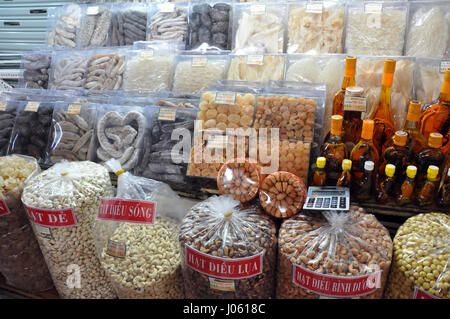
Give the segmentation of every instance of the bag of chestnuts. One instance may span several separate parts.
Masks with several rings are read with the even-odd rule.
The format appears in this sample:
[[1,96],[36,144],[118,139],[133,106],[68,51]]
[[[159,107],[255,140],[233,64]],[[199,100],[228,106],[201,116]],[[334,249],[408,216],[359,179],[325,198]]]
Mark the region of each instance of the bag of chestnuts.
[[390,266],[392,254],[392,241],[387,230],[373,215],[365,213],[363,209],[352,206],[349,212],[326,211],[321,213],[302,213],[292,218],[285,220],[280,229],[279,240],[277,298],[307,299],[328,298],[370,298],[377,299],[382,297]]
[[276,246],[277,241],[275,223],[268,217],[261,214],[256,206],[248,205],[244,208],[228,194],[220,196],[213,196],[193,207],[184,218],[182,223],[179,237],[182,251],[182,263],[185,292],[187,298],[246,298],[250,299],[263,298],[272,298],[274,294]]

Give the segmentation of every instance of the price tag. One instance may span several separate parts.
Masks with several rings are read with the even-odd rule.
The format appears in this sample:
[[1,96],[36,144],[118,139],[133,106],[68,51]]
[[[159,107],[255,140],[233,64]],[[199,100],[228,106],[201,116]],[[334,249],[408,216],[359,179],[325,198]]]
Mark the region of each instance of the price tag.
[[38,108],[39,108],[40,102],[28,102],[24,110],[27,111],[33,112],[37,112]]
[[207,143],[206,148],[211,149],[226,149],[228,142],[228,136],[226,135],[213,135],[211,136],[210,136]]
[[214,104],[224,105],[235,105],[236,95],[235,93],[231,92],[217,92],[216,95]]
[[366,3],[364,7],[364,12],[370,14],[378,14],[382,13],[383,5],[382,3]]
[[81,104],[69,104],[68,107],[66,114],[80,114],[81,108]]
[[343,107],[344,111],[352,111],[367,112],[367,99],[364,97],[345,96],[344,98]]
[[247,65],[264,65],[264,55],[248,55],[247,58]]
[[107,248],[106,253],[109,255],[113,257],[124,258],[126,257],[126,243],[118,242],[112,240],[108,240]]
[[159,111],[159,113],[158,120],[173,121],[175,120],[177,109],[176,107],[161,107]]
[[0,111],[6,111],[6,107],[7,103],[6,101],[2,101],[1,103],[0,101]]
[[152,60],[153,59],[154,51],[152,50],[145,50],[140,53],[141,58],[148,60]]
[[50,228],[49,227],[45,227],[37,224],[33,224],[35,230],[39,235],[41,237],[49,239],[53,239],[52,232]]
[[193,56],[192,59],[191,66],[194,67],[205,67],[207,65],[208,59],[206,56]]
[[92,6],[87,8],[87,13],[85,14],[90,15],[97,15],[99,12],[99,6]]
[[234,280],[228,280],[220,279],[212,277],[209,277],[210,287],[212,289],[222,291],[234,292],[235,290],[235,285]]
[[306,8],[306,13],[312,13],[321,14],[323,10],[323,5],[322,1],[315,1],[313,2],[307,3]]
[[440,73],[441,73],[445,74],[446,70],[450,68],[450,60],[443,60],[442,62],[441,60],[440,69]]
[[175,5],[172,3],[160,3],[162,4],[158,4],[158,9],[159,7],[160,12],[165,13],[171,13],[175,11]]
[[257,5],[252,5],[250,9],[251,13],[251,15],[255,16],[256,15],[263,15],[265,14],[266,6],[263,4],[259,4]]

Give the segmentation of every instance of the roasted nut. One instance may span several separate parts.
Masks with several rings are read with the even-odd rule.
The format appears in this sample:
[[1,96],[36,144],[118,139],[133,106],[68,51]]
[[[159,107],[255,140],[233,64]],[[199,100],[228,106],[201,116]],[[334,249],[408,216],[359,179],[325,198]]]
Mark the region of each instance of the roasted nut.
[[281,218],[288,218],[295,215],[303,206],[304,201],[306,197],[306,189],[305,185],[300,178],[288,172],[280,171],[271,174],[265,178],[262,184],[260,193],[259,194],[261,205],[267,213],[274,217]]

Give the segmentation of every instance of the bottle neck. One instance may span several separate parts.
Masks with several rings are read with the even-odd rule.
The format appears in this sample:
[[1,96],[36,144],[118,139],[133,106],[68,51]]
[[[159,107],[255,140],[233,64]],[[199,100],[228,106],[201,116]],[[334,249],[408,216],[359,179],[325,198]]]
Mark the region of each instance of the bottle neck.
[[354,75],[352,76],[344,76],[344,79],[342,85],[342,89],[344,90],[348,87],[355,86],[355,77]]
[[419,131],[419,128],[418,121],[408,121],[408,119],[405,123],[404,130],[413,131]]
[[391,109],[391,86],[383,85],[381,90],[380,99],[379,105],[372,119],[382,119],[390,122],[393,127],[393,121]]
[[359,143],[366,144],[372,144],[373,142],[373,137],[369,139],[366,139],[362,137],[361,138],[359,142]]
[[450,93],[447,93],[441,92],[438,99],[439,99],[439,101],[444,103],[446,104],[450,104]]

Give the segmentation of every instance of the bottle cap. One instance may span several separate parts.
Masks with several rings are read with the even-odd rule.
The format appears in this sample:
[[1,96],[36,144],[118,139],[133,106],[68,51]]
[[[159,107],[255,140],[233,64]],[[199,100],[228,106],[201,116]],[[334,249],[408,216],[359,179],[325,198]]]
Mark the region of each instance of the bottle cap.
[[415,177],[417,173],[417,167],[413,165],[409,165],[407,168],[406,172],[408,177],[412,179],[415,178]]
[[345,170],[350,170],[352,166],[352,161],[348,159],[344,159],[342,163],[342,169]]
[[442,146],[443,136],[439,133],[434,132],[436,133],[431,133],[429,136],[428,142],[428,146],[432,148],[439,148]]
[[374,121],[368,119],[363,121],[362,131],[361,136],[362,138],[367,140],[372,139],[373,135],[374,127]]
[[410,102],[408,111],[407,116],[407,121],[414,122],[415,122],[419,121],[421,114],[421,102],[416,100]]
[[387,164],[385,168],[385,174],[389,177],[393,177],[395,173],[395,169],[396,169],[395,165],[391,164]]
[[354,77],[356,72],[356,57],[348,56],[347,58],[346,56],[345,71],[344,76],[347,77]]
[[316,164],[318,168],[324,168],[326,164],[326,158],[324,157],[318,157],[316,161]]
[[450,68],[448,68],[445,73],[444,78],[443,84],[442,86],[441,93],[448,94],[450,94]]
[[406,132],[402,131],[398,131],[395,133],[394,140],[394,144],[400,146],[405,146],[407,142],[407,139],[408,135]]
[[365,90],[361,87],[357,86],[346,87],[346,95],[350,96],[359,97],[363,95],[364,91]]
[[333,115],[331,118],[331,134],[334,135],[338,135],[342,134],[342,129],[343,117],[340,115]]
[[374,162],[372,161],[366,161],[364,164],[364,169],[368,171],[373,171],[374,167]]
[[394,72],[395,72],[396,60],[392,59],[386,59],[384,65],[384,71],[382,81],[382,85],[385,86],[392,86],[393,82]]
[[439,168],[437,166],[431,165],[428,167],[427,174],[428,179],[435,179],[437,176],[439,172]]

